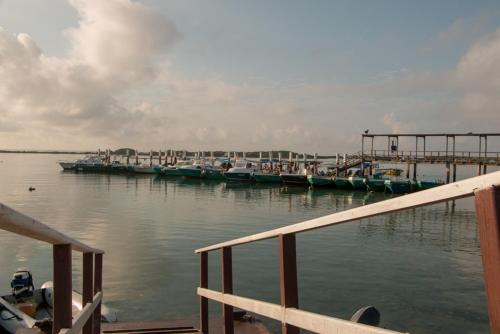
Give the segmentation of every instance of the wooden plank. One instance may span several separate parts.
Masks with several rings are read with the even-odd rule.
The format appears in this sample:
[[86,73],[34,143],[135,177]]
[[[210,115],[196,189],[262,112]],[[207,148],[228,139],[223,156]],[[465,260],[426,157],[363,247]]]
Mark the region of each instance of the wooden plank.
[[[209,323],[208,316],[209,318],[208,309],[208,299],[205,297],[200,297],[200,329],[201,333],[205,334],[209,334]],[[200,255],[200,288],[208,288],[208,253],[203,251]]]
[[314,219],[272,230],[240,238],[198,249],[194,252],[199,253],[261,240],[277,237],[281,234],[286,234],[297,233],[343,223],[349,222],[382,214],[390,213],[441,202],[465,197],[472,196],[476,190],[486,187],[500,185],[500,171],[495,172],[430,189],[359,207],[352,209],[339,212]]
[[57,334],[63,328],[70,328],[72,325],[72,268],[71,245],[69,244],[53,245],[53,280],[54,288],[53,323],[53,328],[52,333]]
[[488,309],[491,333],[500,334],[500,283],[499,279],[500,275],[500,188],[496,187],[491,187],[476,192],[475,197],[476,213],[480,239],[480,244],[484,273],[485,286],[488,305]]
[[[94,281],[94,268],[93,253],[83,253],[83,270],[82,277],[83,281],[82,292],[82,305],[84,306],[88,303],[92,302],[94,294]],[[90,317],[85,325],[83,329],[83,334],[93,334],[93,317]]]
[[83,252],[103,253],[102,250],[92,248],[76,240],[71,238],[60,232],[55,230],[44,224],[9,207],[1,203],[0,204],[0,229],[1,229],[27,237],[49,243],[54,245],[59,244],[71,244],[73,250]]
[[[233,290],[232,267],[232,249],[229,247],[223,247],[222,250],[221,266],[222,272],[222,292],[232,294]],[[226,334],[234,334],[233,306],[225,304],[223,306],[223,322],[224,320],[223,333]]]
[[386,329],[360,324],[345,320],[309,312],[292,308],[284,308],[279,305],[252,299],[219,292],[207,289],[198,288],[197,294],[222,303],[228,304],[241,309],[282,322],[288,323],[297,327],[317,333],[331,333],[354,334],[393,334],[402,333]]
[[[103,254],[95,254],[94,259],[94,293],[102,292],[102,276]],[[94,311],[93,318],[94,334],[101,334],[101,302],[99,302]]]
[[[279,235],[279,247],[280,269],[280,294],[281,306],[287,308],[289,307],[298,308],[298,288],[297,275],[296,252],[296,241],[295,234]],[[299,333],[299,328],[282,322],[282,334],[295,334]]]

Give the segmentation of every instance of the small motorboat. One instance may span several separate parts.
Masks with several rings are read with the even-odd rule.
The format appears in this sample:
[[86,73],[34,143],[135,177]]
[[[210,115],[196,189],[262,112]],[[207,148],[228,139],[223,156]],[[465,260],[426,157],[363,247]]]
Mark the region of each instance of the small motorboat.
[[253,174],[259,170],[252,162],[244,160],[237,160],[234,166],[224,173],[226,181],[231,182],[253,182]]
[[[33,278],[31,272],[25,268],[19,268],[14,274],[11,282],[12,294],[0,296],[0,326],[8,333],[15,334],[18,329],[37,327],[43,331],[51,333],[53,305],[53,285],[51,281],[45,282],[40,289],[35,289],[33,283]],[[101,303],[101,321],[106,322],[116,322],[117,318],[116,313]],[[73,315],[82,310],[82,295],[74,290],[72,296]]]
[[418,190],[424,190],[439,186],[444,185],[444,181],[436,179],[432,180],[419,180],[416,182]]

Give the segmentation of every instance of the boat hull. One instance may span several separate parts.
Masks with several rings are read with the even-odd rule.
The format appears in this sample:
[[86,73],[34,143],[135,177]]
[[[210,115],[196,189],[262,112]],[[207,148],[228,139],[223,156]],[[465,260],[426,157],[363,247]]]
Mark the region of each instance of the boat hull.
[[384,192],[386,187],[385,184],[385,180],[383,179],[372,179],[368,178],[370,179],[365,179],[365,182],[367,190],[373,192]]
[[296,174],[281,174],[281,180],[282,178],[284,184],[288,186],[306,186],[308,187],[310,185],[306,175]]
[[431,181],[419,180],[421,181],[417,181],[416,184],[418,190],[423,190],[430,189],[435,187],[440,186],[444,184],[443,182]]
[[347,178],[337,177],[334,179],[335,185],[336,187],[340,189],[352,189],[352,185],[351,184]]
[[350,177],[349,180],[349,182],[354,190],[366,190],[366,185],[364,181],[364,178],[358,177]]
[[262,174],[258,173],[260,174],[254,174],[253,176],[254,180],[258,183],[282,183],[282,180],[280,176],[275,174]]
[[74,162],[59,162],[59,164],[63,169],[64,170],[75,170],[76,168],[76,163]]
[[224,176],[227,182],[252,182],[253,180],[252,173],[248,172],[229,172],[229,171],[224,173]]
[[178,175],[184,177],[189,178],[193,178],[198,179],[202,178],[202,169],[186,168],[179,168],[178,171]]
[[205,178],[209,180],[223,180],[225,179],[224,174],[222,170],[206,169],[204,172]]
[[412,190],[412,186],[410,181],[402,180],[385,180],[385,185],[387,190],[393,193],[397,194],[406,193],[410,193]]
[[155,174],[157,173],[154,167],[146,166],[132,166],[132,170],[134,173],[141,174]]
[[335,182],[333,178],[328,176],[317,176],[309,175],[308,177],[308,181],[311,186],[314,187],[332,188],[335,187]]

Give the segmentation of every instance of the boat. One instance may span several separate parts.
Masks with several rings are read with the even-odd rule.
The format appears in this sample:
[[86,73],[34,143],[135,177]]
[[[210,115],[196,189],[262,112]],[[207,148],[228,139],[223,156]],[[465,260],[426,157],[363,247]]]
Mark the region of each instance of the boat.
[[137,165],[131,165],[130,168],[132,172],[140,174],[157,174],[157,172],[154,167],[156,167],[148,164],[141,164]]
[[251,162],[246,160],[237,160],[234,166],[224,173],[224,176],[227,182],[253,182],[253,174],[258,171],[257,167]]
[[282,179],[280,175],[275,173],[270,172],[266,172],[258,171],[260,172],[255,172],[253,175],[254,180],[258,183],[282,183]]
[[83,158],[72,161],[58,161],[59,165],[65,170],[72,170],[76,171],[80,170],[81,171],[85,170],[98,169],[104,166],[102,159],[99,155],[88,155]]
[[385,182],[385,186],[387,191],[397,194],[402,193],[408,193],[412,192],[412,183],[410,180],[406,179],[386,179]]
[[280,176],[283,182],[286,186],[305,186],[309,187],[310,185],[309,181],[308,180],[307,169],[303,168],[299,173],[281,173]]
[[444,181],[436,179],[432,179],[434,180],[418,180],[416,183],[418,191],[419,190],[424,190],[439,186],[444,185]]
[[330,187],[331,188],[335,187],[335,182],[333,177],[324,175],[325,176],[317,175],[308,175],[307,177],[309,184],[313,187],[321,187],[326,188]]
[[364,179],[365,184],[368,191],[373,192],[384,192],[385,190],[385,179],[372,177],[370,177]]
[[380,174],[388,176],[399,176],[402,174],[403,170],[398,168],[376,168],[374,172],[376,174]]
[[178,167],[177,172],[178,175],[181,176],[188,178],[192,178],[199,179],[203,177],[203,170],[205,166],[203,161],[195,161],[190,165],[185,165]]
[[163,166],[157,165],[159,166],[154,166],[153,168],[157,174],[164,176],[181,176],[179,172],[179,168],[183,166],[188,166],[192,165],[192,161],[188,160],[181,160],[183,161],[179,161],[174,165]]
[[349,178],[347,177],[336,177],[335,176],[334,181],[336,188],[343,189],[352,189],[352,185],[349,181]]
[[[14,274],[11,283],[12,290],[11,294],[0,296],[0,326],[6,332],[10,334],[14,334],[20,329],[37,327],[51,333],[53,306],[53,283],[50,281],[46,282],[38,289],[34,289],[32,274],[27,268],[19,268]],[[117,314],[105,305],[101,303],[101,321],[106,322],[117,322]],[[78,312],[82,310],[82,295],[78,292],[72,291],[72,303],[74,315]]]
[[365,178],[364,177],[356,176],[350,176],[349,175],[348,180],[354,190],[366,190]]

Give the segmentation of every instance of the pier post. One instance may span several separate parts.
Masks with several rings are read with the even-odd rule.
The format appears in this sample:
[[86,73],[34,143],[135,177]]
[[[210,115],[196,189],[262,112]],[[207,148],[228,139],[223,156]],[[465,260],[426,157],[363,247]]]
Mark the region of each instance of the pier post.
[[53,314],[53,323],[52,334],[58,334],[62,328],[72,328],[72,267],[71,244],[59,244],[53,246],[53,286],[54,291]]
[[482,171],[481,164],[481,159],[482,151],[481,153],[482,147],[482,136],[479,136],[479,143],[478,160],[478,175],[481,175],[481,169]]
[[[102,280],[103,254],[95,254],[94,257],[94,293],[102,292]],[[94,334],[101,334],[101,301],[94,311],[93,317],[94,329]]]
[[417,177],[417,162],[415,161],[413,165],[413,181],[416,181]]
[[485,141],[484,157],[483,161],[484,159],[483,166],[483,174],[486,174],[487,172],[487,136],[484,137]]
[[162,163],[162,152],[160,148],[158,155],[158,164],[161,165]]
[[[82,278],[83,282],[82,291],[82,308],[88,303],[92,303],[94,294],[93,290],[93,278],[94,272],[93,253],[88,252],[83,254],[83,269]],[[91,316],[87,321],[82,330],[82,334],[93,334],[93,317]]]
[[410,176],[410,169],[411,165],[409,161],[407,164],[406,177],[408,180]]
[[272,151],[269,151],[269,155],[270,165],[271,172],[273,169],[273,163],[272,158],[273,160],[273,155]]
[[[222,292],[224,293],[233,294],[232,266],[232,251],[231,247],[222,247],[222,261],[221,265],[222,269]],[[233,311],[233,306],[229,305],[223,304],[223,334],[234,334]]]
[[130,162],[130,153],[128,148],[126,151],[126,165],[128,166]]
[[[200,297],[200,330],[202,334],[208,334],[209,330],[208,302],[208,298],[204,297]],[[208,252],[200,252],[200,288],[208,288]]]
[[457,169],[456,159],[455,159],[452,166],[452,181],[456,183]]
[[154,165],[153,164],[153,152],[154,151],[150,150],[150,158],[149,156],[150,160],[150,166]]
[[139,150],[135,149],[135,164],[138,165],[139,165],[139,162],[138,151]]
[[480,244],[483,266],[489,318],[490,326],[490,332],[496,334],[500,333],[500,280],[498,279],[500,276],[500,187],[489,187],[488,188],[479,190],[475,192],[475,201],[477,222],[479,231]]
[[450,164],[447,160],[446,165],[446,184],[450,183]]
[[[281,306],[284,308],[298,308],[298,291],[297,274],[296,251],[296,243],[295,234],[285,234],[279,236],[280,274],[280,294]],[[282,334],[299,334],[299,328],[282,322]]]

